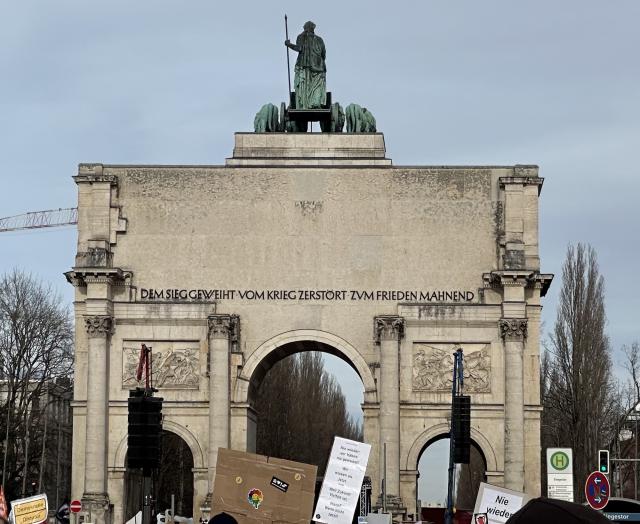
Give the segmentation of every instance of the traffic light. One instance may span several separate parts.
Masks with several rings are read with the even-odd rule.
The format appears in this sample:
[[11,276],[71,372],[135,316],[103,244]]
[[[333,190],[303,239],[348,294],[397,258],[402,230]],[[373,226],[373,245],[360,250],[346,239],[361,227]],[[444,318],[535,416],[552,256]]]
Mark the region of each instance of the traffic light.
[[452,434],[454,439],[454,463],[463,464],[469,464],[470,460],[470,396],[466,395],[453,396]]
[[162,428],[162,406],[163,398],[146,396],[143,389],[130,390],[130,396],[128,400],[128,439],[127,468],[140,468],[147,470],[158,468],[160,464]]
[[606,474],[610,474],[609,454],[609,450],[599,450],[598,469],[599,472]]

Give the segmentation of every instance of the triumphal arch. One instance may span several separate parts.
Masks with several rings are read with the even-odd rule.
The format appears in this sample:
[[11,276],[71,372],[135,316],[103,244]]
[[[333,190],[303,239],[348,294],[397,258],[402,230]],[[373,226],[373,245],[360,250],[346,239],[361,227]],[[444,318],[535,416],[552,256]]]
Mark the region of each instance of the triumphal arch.
[[[452,352],[460,346],[465,353],[465,392],[472,396],[471,438],[484,457],[488,482],[537,495],[540,489],[540,422],[539,361],[541,300],[552,279],[539,271],[538,201],[543,181],[536,166],[394,166],[370,112],[353,104],[345,108],[314,92],[312,97],[292,96],[289,107],[266,105],[256,117],[256,133],[235,133],[235,147],[223,165],[199,166],[80,164],[75,180],[78,190],[78,242],[74,266],[65,276],[75,287],[76,342],[72,496],[81,500],[91,522],[124,522],[128,393],[136,384],[134,372],[141,343],[154,348],[154,380],[164,401],[164,428],[185,444],[193,474],[190,495],[194,517],[209,504],[219,447],[254,451],[257,419],[252,405],[262,378],[277,361],[298,351],[319,350],[339,356],[352,366],[364,384],[364,438],[372,447],[368,470],[376,497],[384,478],[390,502],[415,514],[418,458],[425,446],[449,432]],[[314,118],[324,132],[303,132]],[[290,48],[300,51],[308,40],[300,37]],[[304,99],[320,107],[300,107]]]

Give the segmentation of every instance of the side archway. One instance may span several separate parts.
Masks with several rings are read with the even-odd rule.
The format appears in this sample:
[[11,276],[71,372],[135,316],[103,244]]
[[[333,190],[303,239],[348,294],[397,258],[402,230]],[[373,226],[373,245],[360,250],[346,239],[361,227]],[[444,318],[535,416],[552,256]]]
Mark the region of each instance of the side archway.
[[237,378],[233,394],[232,401],[237,404],[244,404],[249,402],[252,382],[257,376],[264,376],[273,363],[287,355],[295,353],[297,348],[305,344],[314,343],[318,345],[318,349],[335,355],[347,362],[356,372],[362,380],[364,387],[365,400],[376,400],[376,383],[370,368],[365,360],[355,347],[343,339],[331,333],[317,330],[295,330],[279,334],[264,342],[249,356]]
[[[189,429],[171,420],[163,419],[163,430],[174,433],[183,439],[189,447],[193,457],[194,468],[205,468],[204,454],[197,439]],[[127,435],[125,435],[118,445],[114,458],[114,462],[112,466],[115,468],[127,468],[125,463],[127,451]]]
[[[449,427],[448,423],[441,423],[430,427],[416,438],[403,461],[400,462],[405,470],[417,470],[420,456],[427,444],[444,435],[449,434]],[[498,471],[498,464],[496,454],[489,440],[480,432],[472,427],[470,432],[471,438],[484,456],[488,471]]]

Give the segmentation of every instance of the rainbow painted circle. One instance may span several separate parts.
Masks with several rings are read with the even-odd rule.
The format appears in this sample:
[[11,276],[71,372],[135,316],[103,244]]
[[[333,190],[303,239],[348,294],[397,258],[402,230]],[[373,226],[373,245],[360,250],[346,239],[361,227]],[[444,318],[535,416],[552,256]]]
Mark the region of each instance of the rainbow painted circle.
[[263,494],[261,490],[256,488],[252,488],[248,493],[248,500],[251,505],[256,509],[258,509],[264,498]]

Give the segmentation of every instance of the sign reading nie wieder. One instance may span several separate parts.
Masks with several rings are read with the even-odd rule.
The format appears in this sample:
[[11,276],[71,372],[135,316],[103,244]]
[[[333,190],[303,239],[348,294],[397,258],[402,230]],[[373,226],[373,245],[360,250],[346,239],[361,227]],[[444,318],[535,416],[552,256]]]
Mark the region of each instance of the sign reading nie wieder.
[[313,518],[317,522],[329,524],[351,524],[354,513],[360,494],[362,484],[368,461],[371,445],[339,437],[335,437]]
[[503,524],[527,502],[531,497],[523,493],[492,485],[485,483],[480,483],[480,487],[478,493],[474,510],[474,514],[486,514],[488,524]]

